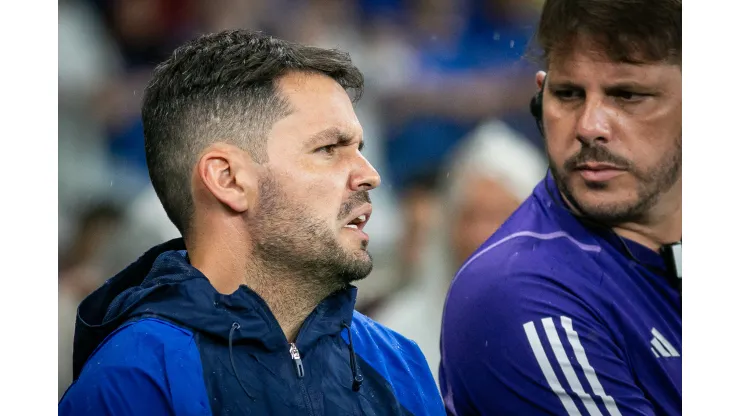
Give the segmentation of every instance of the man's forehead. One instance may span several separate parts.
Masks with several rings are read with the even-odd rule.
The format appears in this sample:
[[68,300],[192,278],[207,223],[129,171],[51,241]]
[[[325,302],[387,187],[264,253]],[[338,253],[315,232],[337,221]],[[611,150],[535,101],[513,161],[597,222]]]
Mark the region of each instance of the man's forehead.
[[357,140],[362,141],[363,137],[362,127],[358,125],[328,125],[311,134],[309,134],[308,139],[309,144],[317,144],[332,140],[337,140],[341,142],[349,142]]
[[325,75],[296,73],[291,73],[280,80],[280,88],[283,96],[290,108],[290,113],[277,123],[286,127],[299,130],[308,137],[333,135],[356,136],[361,134],[361,129],[351,101],[347,93],[336,81]]
[[558,78],[605,79],[622,79],[630,81],[658,82],[662,75],[671,70],[680,69],[676,64],[661,61],[653,62],[643,61],[639,55],[639,50],[635,51],[632,62],[618,61],[608,49],[609,45],[594,40],[585,36],[577,36],[571,46],[564,46],[558,50],[552,51],[548,58],[548,79]]
[[642,82],[659,82],[665,73],[677,67],[671,64],[662,62],[648,63],[638,63],[618,62],[611,59],[603,52],[595,51],[580,51],[576,50],[566,55],[556,56],[548,64],[548,81],[556,80],[583,81],[595,81],[599,80],[605,82],[627,81]]

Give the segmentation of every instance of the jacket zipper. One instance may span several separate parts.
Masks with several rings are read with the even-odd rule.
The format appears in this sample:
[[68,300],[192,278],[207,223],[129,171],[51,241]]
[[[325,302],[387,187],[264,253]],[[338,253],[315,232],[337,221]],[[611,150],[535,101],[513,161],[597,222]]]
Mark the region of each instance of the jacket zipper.
[[305,374],[304,369],[300,355],[300,354],[295,343],[290,343],[290,349],[289,349],[296,373],[299,379],[303,378]]
[[300,354],[298,349],[295,343],[289,343],[289,352],[291,356],[301,390],[306,406],[309,415],[313,416],[312,408],[307,390],[304,383],[303,379],[305,375],[304,368]]

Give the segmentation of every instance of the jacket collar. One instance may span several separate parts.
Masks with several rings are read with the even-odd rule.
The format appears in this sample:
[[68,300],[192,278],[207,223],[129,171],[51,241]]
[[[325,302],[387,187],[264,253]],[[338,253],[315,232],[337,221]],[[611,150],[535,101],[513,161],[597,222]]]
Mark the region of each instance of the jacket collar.
[[[190,264],[182,239],[176,239],[153,248],[86,298],[80,305],[77,316],[74,357],[76,375],[87,359],[109,334],[126,321],[144,316],[157,316],[227,343],[234,323],[239,323],[239,329],[232,334],[233,343],[255,343],[268,350],[278,350],[287,348],[287,341],[276,319],[263,299],[245,284],[228,296],[216,291],[205,276]],[[299,349],[308,347],[323,336],[341,333],[343,324],[351,324],[358,289],[350,285],[324,299],[305,320],[300,330],[297,341]]]

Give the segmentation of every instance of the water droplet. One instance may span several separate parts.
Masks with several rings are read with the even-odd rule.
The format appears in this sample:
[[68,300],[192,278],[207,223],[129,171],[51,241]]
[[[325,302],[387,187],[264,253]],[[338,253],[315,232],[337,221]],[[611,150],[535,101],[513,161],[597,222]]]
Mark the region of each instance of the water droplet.
[[513,48],[515,44],[515,42],[516,41],[512,40],[510,42],[510,48]]
[[500,39],[500,34],[497,32],[495,32],[493,36],[493,39],[497,41]]

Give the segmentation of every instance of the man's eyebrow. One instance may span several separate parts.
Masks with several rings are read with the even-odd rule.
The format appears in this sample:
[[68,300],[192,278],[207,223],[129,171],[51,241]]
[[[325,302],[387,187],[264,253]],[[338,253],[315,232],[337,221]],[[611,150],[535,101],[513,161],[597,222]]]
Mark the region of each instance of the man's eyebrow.
[[655,89],[655,88],[640,82],[632,81],[620,81],[615,83],[605,86],[604,90],[608,92],[623,91],[625,90],[630,91],[638,91],[651,90]]
[[[651,88],[643,83],[636,81],[625,80],[623,81],[619,80],[604,86],[603,89],[608,92],[627,90],[644,90]],[[552,90],[567,89],[571,89],[582,90],[584,87],[573,82],[569,81],[547,81],[548,88]]]
[[[345,146],[353,142],[354,138],[350,135],[336,127],[332,127],[321,131],[311,136],[308,142],[310,147],[323,143],[328,140],[336,140],[338,145]],[[364,147],[364,142],[362,139],[359,144],[359,150],[361,151]]]
[[547,88],[552,90],[563,89],[583,89],[583,87],[573,82],[569,81],[561,81],[547,80]]

